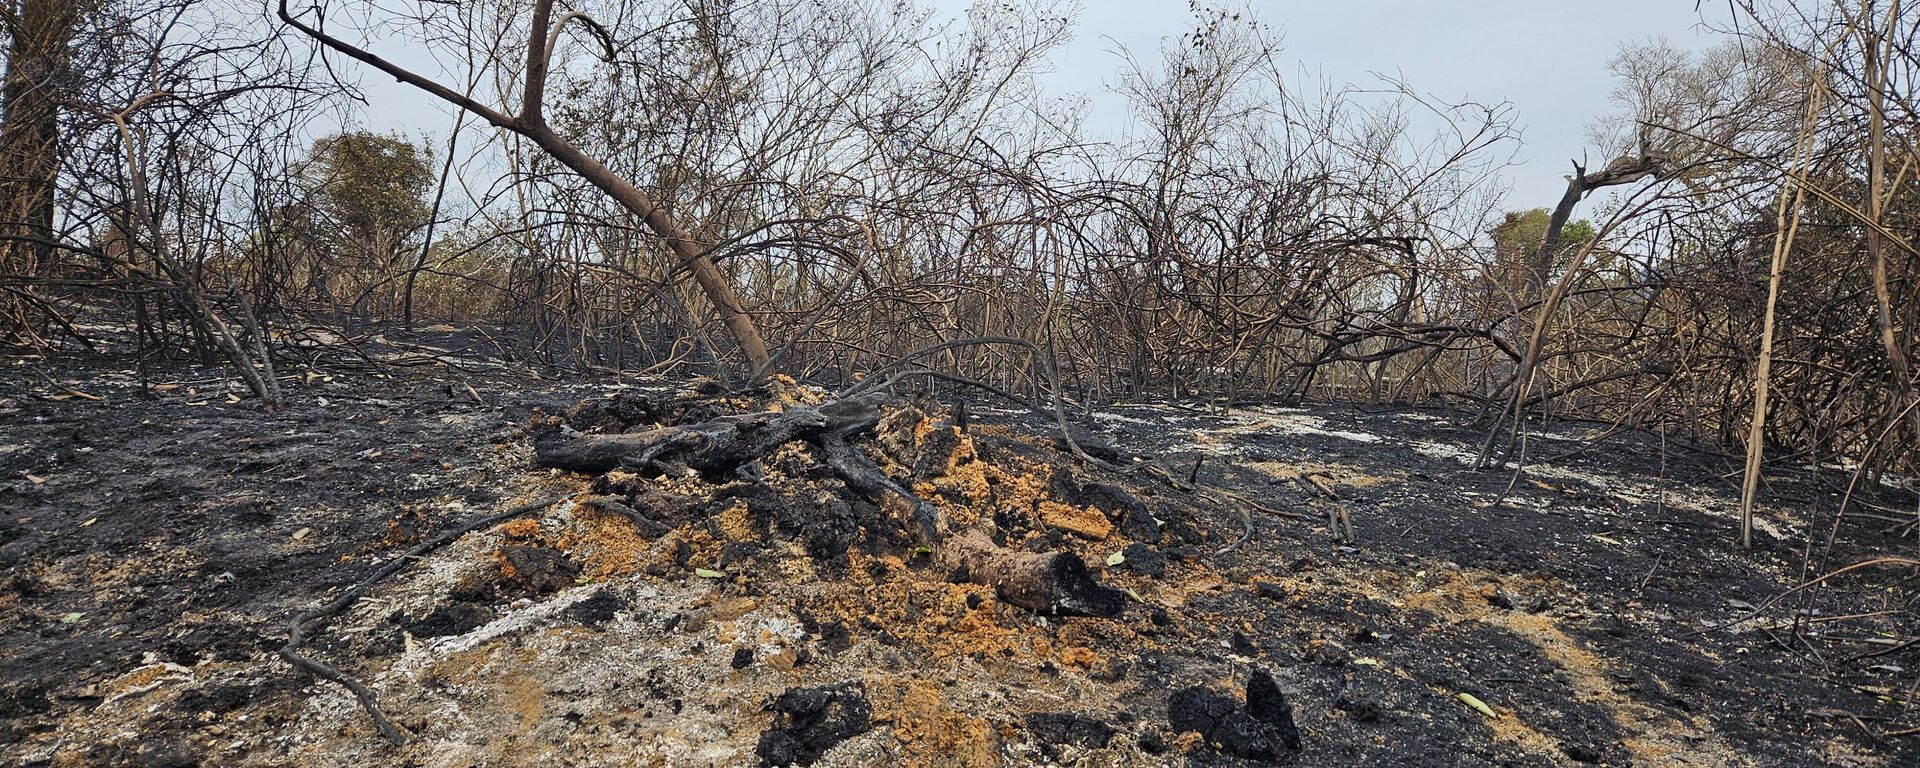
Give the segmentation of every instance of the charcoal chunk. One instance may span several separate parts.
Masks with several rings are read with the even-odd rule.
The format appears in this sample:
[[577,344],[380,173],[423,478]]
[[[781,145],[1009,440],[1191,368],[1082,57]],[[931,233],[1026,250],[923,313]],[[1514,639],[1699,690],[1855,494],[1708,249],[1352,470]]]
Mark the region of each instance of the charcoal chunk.
[[1292,708],[1269,675],[1257,671],[1250,679],[1247,688],[1247,702],[1244,707],[1232,697],[1205,686],[1195,686],[1175,691],[1168,699],[1168,720],[1175,732],[1199,732],[1207,743],[1225,753],[1250,760],[1277,762],[1288,752],[1301,749],[1300,737],[1292,716]]
[[1128,569],[1143,576],[1157,577],[1163,574],[1168,564],[1167,557],[1155,548],[1144,544],[1136,543],[1129,545],[1122,550],[1124,566]]
[[841,742],[870,730],[872,726],[872,708],[861,683],[850,682],[839,685],[788,689],[770,705],[775,714],[773,724],[761,736],[755,751],[764,766],[810,766],[828,750]]
[[590,596],[569,607],[566,611],[567,617],[583,625],[590,626],[597,626],[613,619],[616,613],[627,606],[626,601],[611,590],[602,588]]
[[417,620],[403,622],[408,632],[418,638],[433,638],[463,634],[493,620],[495,614],[489,608],[470,602],[451,602],[437,607],[425,616]]
[[523,592],[538,595],[547,595],[573,585],[579,574],[579,568],[560,550],[547,547],[510,545],[499,547],[501,581]]
[[1114,734],[1114,729],[1105,723],[1086,716],[1070,713],[1043,713],[1026,714],[1024,721],[1026,729],[1051,759],[1059,756],[1057,746],[1068,745],[1090,748],[1102,748],[1108,745]]

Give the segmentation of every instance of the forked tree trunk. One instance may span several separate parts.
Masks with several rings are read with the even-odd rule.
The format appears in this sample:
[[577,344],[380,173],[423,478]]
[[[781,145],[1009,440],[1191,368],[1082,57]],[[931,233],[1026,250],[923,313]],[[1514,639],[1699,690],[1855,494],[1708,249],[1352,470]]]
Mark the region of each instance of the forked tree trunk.
[[1868,197],[1864,210],[1867,218],[1866,247],[1871,263],[1871,277],[1876,307],[1875,318],[1879,340],[1891,366],[1900,412],[1904,413],[1915,438],[1920,438],[1920,407],[1916,407],[1916,399],[1911,362],[1907,353],[1907,343],[1894,316],[1887,244],[1882,230],[1886,204],[1887,129],[1884,110],[1886,92],[1892,81],[1885,68],[1885,59],[1891,56],[1892,29],[1899,19],[1900,3],[1896,0],[1887,14],[1888,29],[1883,32],[1874,28],[1870,16],[1862,26],[1862,37],[1868,92]]

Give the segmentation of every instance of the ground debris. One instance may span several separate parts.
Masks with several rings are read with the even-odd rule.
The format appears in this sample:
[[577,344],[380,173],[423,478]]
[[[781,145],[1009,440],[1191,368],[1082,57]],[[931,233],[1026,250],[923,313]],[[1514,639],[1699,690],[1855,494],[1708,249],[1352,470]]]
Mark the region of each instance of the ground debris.
[[[1105,541],[1115,530],[1108,513],[1093,505],[1062,504],[1047,493],[1068,470],[1058,458],[989,460],[974,435],[876,391],[833,401],[786,383],[735,396],[675,395],[680,423],[642,429],[638,421],[667,413],[652,400],[595,399],[566,409],[580,424],[538,416],[531,427],[537,464],[598,474],[588,506],[600,513],[626,518],[641,538],[673,540],[674,565],[715,574],[765,553],[773,534],[799,542],[816,569],[829,574],[843,571],[849,550],[859,546],[878,556],[908,551],[931,552],[950,577],[992,586],[1008,604],[1048,614],[1114,616],[1125,610],[1125,595],[1102,584],[1077,552],[1016,549],[1008,541],[1048,530],[1068,531],[1087,541]],[[1117,516],[1142,505],[1118,485],[1070,483],[1075,495],[1107,503]],[[661,504],[662,493],[705,503]],[[685,520],[707,523],[692,530],[667,531]]]
[[810,766],[828,749],[871,728],[873,711],[860,682],[849,682],[838,685],[788,689],[777,697],[769,707],[775,714],[774,723],[760,736],[755,752],[765,766]]
[[1263,671],[1255,671],[1246,684],[1244,706],[1232,697],[1208,686],[1194,686],[1175,691],[1167,700],[1167,710],[1170,726],[1175,733],[1197,732],[1209,748],[1252,760],[1278,761],[1288,752],[1301,750],[1302,745],[1291,707],[1271,676]]
[[[684,766],[764,764],[951,766],[1229,765],[1288,757],[1284,711],[1307,743],[1298,760],[1319,765],[1713,764],[1754,766],[1907,764],[1920,739],[1866,740],[1852,714],[1879,731],[1909,722],[1896,700],[1913,684],[1907,650],[1847,663],[1865,647],[1840,637],[1912,637],[1884,606],[1817,604],[1827,641],[1726,601],[1733,594],[1756,606],[1793,583],[1777,556],[1731,553],[1710,514],[1648,503],[1589,509],[1586,496],[1522,481],[1505,505],[1475,506],[1507,488],[1509,473],[1472,473],[1440,446],[1471,443],[1435,422],[1321,407],[1291,420],[1132,406],[1111,441],[1187,479],[1206,431],[1204,480],[1282,508],[1315,504],[1291,477],[1326,475],[1363,536],[1336,543],[1322,527],[1257,513],[1244,545],[1220,552],[1244,528],[1236,511],[1141,473],[1113,472],[1060,451],[1048,423],[977,408],[965,430],[929,401],[882,401],[866,431],[795,437],[719,470],[671,456],[588,475],[534,468],[531,421],[603,438],[830,405],[831,394],[777,379],[751,391],[630,384],[486,381],[487,402],[406,395],[407,380],[336,384],[377,392],[384,405],[349,398],[272,421],[116,395],[85,431],[73,431],[68,402],[28,402],[29,417],[0,424],[17,469],[49,480],[0,487],[17,506],[0,523],[0,669],[0,764],[92,766],[158,761],[235,766],[621,764]],[[318,604],[437,532],[535,490],[569,500],[510,522],[475,529],[352,602],[308,648],[367,685],[414,741],[398,748],[379,738],[351,693],[290,673],[274,658],[289,607]],[[1585,472],[1707,496],[1711,475],[1655,477],[1662,467],[1636,453],[1595,451]],[[1082,598],[1008,588],[984,553],[1058,583],[1084,577]],[[1824,672],[1859,689],[1818,680],[1766,635],[1830,650]],[[1046,503],[1079,515],[1078,531],[1048,523]],[[840,699],[777,703],[796,691],[848,692]],[[1470,690],[1499,715],[1488,719],[1455,698]],[[172,664],[190,670],[150,687],[144,675]],[[865,727],[833,713],[866,707]],[[1273,688],[1247,678],[1251,668],[1272,672]],[[856,483],[833,463],[851,457]]]

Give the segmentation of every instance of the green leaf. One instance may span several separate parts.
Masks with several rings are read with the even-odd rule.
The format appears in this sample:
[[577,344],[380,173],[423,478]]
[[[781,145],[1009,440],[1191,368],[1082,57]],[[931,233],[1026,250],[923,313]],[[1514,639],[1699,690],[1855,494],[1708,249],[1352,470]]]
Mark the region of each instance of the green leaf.
[[72,612],[62,615],[60,620],[62,624],[74,624],[79,622],[85,614],[78,612]]
[[1144,604],[1147,602],[1133,588],[1129,587],[1122,590],[1130,598],[1136,602]]
[[1107,556],[1106,561],[1106,566],[1116,566],[1126,561],[1123,551],[1116,551]]
[[725,578],[726,574],[724,572],[703,568],[696,568],[694,573],[698,578],[713,579],[720,579]]
[[1489,718],[1497,718],[1498,714],[1489,706],[1484,702],[1472,694],[1464,692],[1457,693],[1457,698],[1483,715]]

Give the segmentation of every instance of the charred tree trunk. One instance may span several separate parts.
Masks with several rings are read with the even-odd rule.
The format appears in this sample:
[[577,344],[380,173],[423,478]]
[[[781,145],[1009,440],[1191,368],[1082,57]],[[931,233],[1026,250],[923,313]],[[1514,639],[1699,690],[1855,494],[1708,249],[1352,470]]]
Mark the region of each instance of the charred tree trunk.
[[[59,79],[67,66],[69,46],[85,0],[20,0],[10,3],[0,15],[10,39],[8,63],[0,93],[5,102],[0,115],[0,277],[21,282],[21,290],[32,294],[32,282],[44,276],[53,265],[55,184],[58,171]],[[9,292],[0,311],[0,342],[33,344],[39,339],[33,328],[34,307],[30,299]]]

